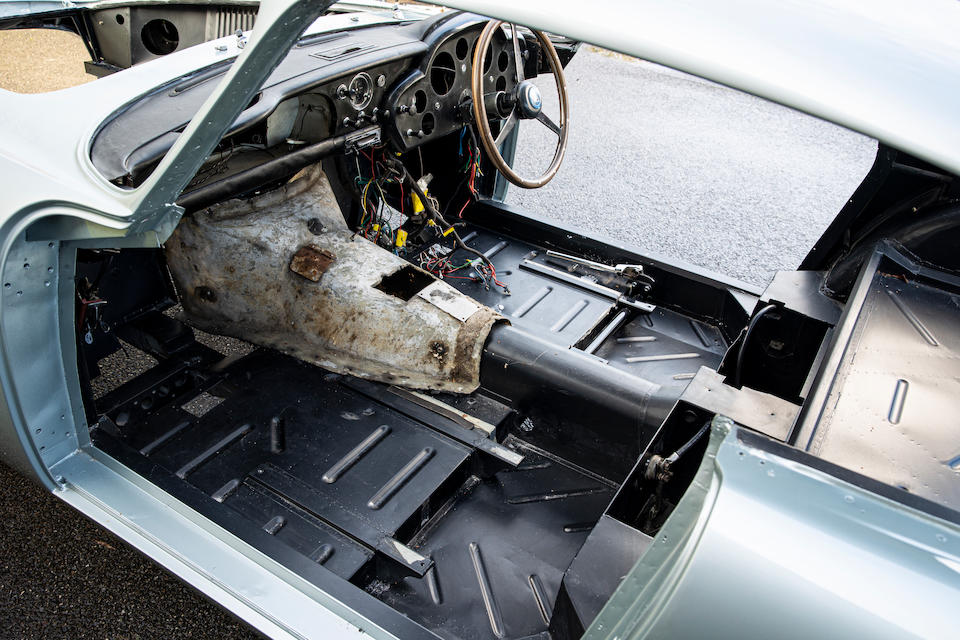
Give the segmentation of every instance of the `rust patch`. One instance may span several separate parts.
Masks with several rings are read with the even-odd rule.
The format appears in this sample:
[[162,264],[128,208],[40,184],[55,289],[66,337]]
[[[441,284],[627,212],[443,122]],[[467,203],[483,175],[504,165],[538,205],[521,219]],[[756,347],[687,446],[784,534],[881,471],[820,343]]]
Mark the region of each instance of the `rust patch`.
[[290,270],[305,278],[314,282],[319,282],[332,263],[336,260],[336,256],[332,252],[322,249],[317,249],[311,246],[304,246],[297,251],[292,258],[290,264]]
[[476,384],[479,372],[479,365],[480,355],[493,324],[500,319],[500,316],[487,307],[481,307],[479,311],[466,320],[458,334],[454,350],[452,366],[449,376],[452,381],[468,385]]
[[429,350],[431,357],[435,359],[440,363],[441,367],[445,364],[447,355],[449,351],[447,345],[439,341],[435,341],[430,344]]
[[210,287],[201,285],[196,287],[194,290],[194,295],[199,299],[208,302],[216,302],[217,298],[216,292]]
[[909,280],[904,275],[882,272],[881,271],[880,275],[890,278],[899,280],[905,283],[909,284]]

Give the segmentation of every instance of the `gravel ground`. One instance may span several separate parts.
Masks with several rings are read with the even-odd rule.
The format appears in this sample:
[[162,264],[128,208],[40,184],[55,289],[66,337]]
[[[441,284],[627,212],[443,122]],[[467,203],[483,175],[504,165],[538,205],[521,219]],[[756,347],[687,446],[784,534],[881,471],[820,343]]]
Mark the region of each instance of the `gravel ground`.
[[52,91],[92,81],[93,77],[85,74],[83,62],[90,59],[81,39],[70,32],[49,29],[41,30],[0,31],[0,88],[20,93],[35,93]]
[[[654,65],[586,49],[570,65],[567,74],[573,114],[569,149],[559,175],[549,186],[532,192],[514,188],[507,201],[572,225],[613,236],[662,255],[677,257],[756,283],[764,283],[776,269],[794,267],[858,183],[872,162],[876,144],[868,139],[792,111]],[[0,479],[5,489],[0,500],[0,638],[253,638],[255,634],[112,536],[0,464]],[[85,52],[77,39],[60,32],[0,33],[0,87],[23,92],[49,91],[90,79],[81,72]],[[521,133],[521,172],[533,173],[553,150],[543,128],[526,125]]]

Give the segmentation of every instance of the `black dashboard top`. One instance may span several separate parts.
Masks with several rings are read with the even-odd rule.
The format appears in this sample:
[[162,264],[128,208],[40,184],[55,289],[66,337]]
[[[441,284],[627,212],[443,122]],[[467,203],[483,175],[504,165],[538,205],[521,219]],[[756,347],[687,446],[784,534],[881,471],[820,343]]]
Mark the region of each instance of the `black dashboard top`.
[[[250,105],[242,112],[227,135],[235,135],[268,123],[268,118],[278,118],[280,104],[309,94],[313,104],[322,99],[331,122],[324,135],[336,135],[377,122],[399,148],[411,148],[427,140],[445,135],[462,127],[462,107],[469,94],[471,63],[474,45],[485,20],[479,16],[454,12],[417,22],[380,25],[302,38],[273,72]],[[108,179],[119,181],[151,167],[165,154],[232,64],[232,60],[197,71],[135,100],[113,115],[95,135],[90,152],[94,166]],[[485,90],[496,91],[514,84],[512,50],[504,37],[494,43],[485,63]]]

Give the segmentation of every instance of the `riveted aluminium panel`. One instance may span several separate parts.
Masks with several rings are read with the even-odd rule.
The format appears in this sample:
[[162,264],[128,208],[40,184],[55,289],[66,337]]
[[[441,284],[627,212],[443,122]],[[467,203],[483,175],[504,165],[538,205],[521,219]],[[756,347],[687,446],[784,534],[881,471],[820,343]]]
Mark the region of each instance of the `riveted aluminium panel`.
[[956,418],[955,401],[960,393],[960,334],[955,330],[960,319],[960,297],[929,282],[920,282],[909,276],[891,274],[881,267],[869,281],[868,290],[820,420],[806,445],[809,451],[829,461],[942,504],[956,508],[960,505],[960,431]]

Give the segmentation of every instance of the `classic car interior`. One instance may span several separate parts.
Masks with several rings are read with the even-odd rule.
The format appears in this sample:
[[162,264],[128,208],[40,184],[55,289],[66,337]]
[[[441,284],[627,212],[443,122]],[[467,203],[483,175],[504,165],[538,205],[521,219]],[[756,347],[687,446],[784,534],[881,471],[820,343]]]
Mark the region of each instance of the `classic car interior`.
[[[711,418],[722,412],[772,440],[793,444],[815,431],[804,402],[822,392],[821,364],[845,307],[862,286],[888,292],[878,297],[897,306],[940,295],[909,277],[913,263],[891,249],[885,258],[861,258],[851,277],[837,271],[836,296],[827,297],[812,271],[781,273],[763,293],[698,272],[653,260],[630,249],[526,215],[497,201],[507,181],[529,189],[546,183],[561,165],[570,120],[561,70],[577,47],[528,31],[452,11],[424,21],[376,26],[300,39],[179,198],[185,216],[163,248],[154,249],[85,248],[77,253],[76,331],[85,408],[94,445],[248,544],[390,628],[416,629],[424,637],[467,638],[580,637],[671,513],[700,465]],[[124,107],[96,133],[89,156],[105,180],[132,188],[148,177],[228,67],[227,61],[174,82]],[[511,169],[516,125],[545,126],[557,136],[557,151],[544,176],[524,178]],[[543,115],[538,87],[557,87],[561,115]]]

